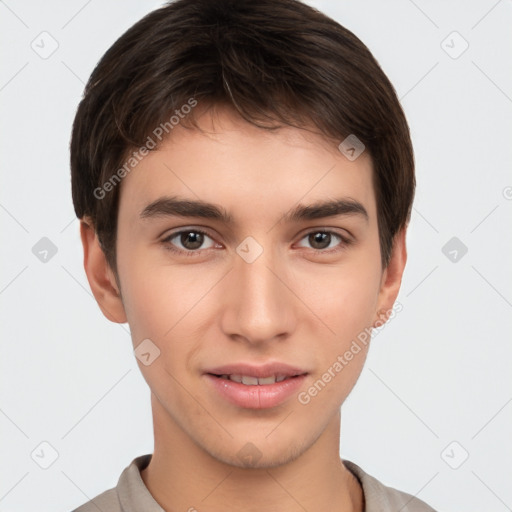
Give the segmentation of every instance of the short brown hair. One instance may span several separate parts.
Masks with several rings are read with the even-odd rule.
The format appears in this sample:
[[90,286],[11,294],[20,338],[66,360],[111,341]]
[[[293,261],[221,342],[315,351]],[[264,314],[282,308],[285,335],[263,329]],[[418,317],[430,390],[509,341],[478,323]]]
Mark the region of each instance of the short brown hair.
[[[313,125],[327,138],[340,142],[351,133],[362,141],[372,158],[382,264],[385,268],[389,262],[394,235],[409,222],[415,189],[414,158],[408,125],[394,88],[367,47],[351,32],[327,16],[297,0],[176,0],[148,14],[123,34],[104,55],[91,74],[75,117],[70,147],[71,159],[72,197],[77,218],[90,218],[109,264],[117,277],[116,254],[116,233],[120,186],[109,187],[100,199],[96,190],[111,179],[134,150],[144,145],[155,128],[169,122],[170,116],[192,98],[203,105],[226,106],[236,109],[245,120],[264,129],[272,129],[280,124],[299,127]],[[193,110],[179,125],[197,127]]]

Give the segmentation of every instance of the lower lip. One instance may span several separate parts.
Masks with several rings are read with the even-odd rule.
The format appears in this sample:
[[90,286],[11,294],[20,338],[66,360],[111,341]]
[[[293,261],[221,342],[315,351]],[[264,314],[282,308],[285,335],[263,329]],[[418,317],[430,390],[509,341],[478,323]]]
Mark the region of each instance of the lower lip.
[[205,376],[219,394],[233,404],[243,408],[256,409],[263,409],[275,407],[283,403],[286,399],[295,394],[302,385],[307,375],[302,375],[290,378],[273,384],[259,385],[247,385],[233,381],[217,377],[210,374],[205,374]]

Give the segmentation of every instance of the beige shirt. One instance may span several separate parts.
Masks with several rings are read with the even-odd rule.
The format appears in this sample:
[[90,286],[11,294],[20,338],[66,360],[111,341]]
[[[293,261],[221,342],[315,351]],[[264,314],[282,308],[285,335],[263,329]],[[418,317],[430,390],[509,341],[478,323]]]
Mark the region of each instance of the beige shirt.
[[[149,464],[152,454],[146,454],[136,458],[125,468],[120,477],[117,486],[100,494],[92,500],[82,505],[72,512],[165,512],[163,508],[157,503],[145,485],[139,472]],[[386,486],[373,477],[367,474],[358,466],[350,461],[344,460],[344,464],[356,477],[360,482],[363,490],[365,501],[365,507],[364,512],[436,512],[432,508],[422,501],[408,494]]]

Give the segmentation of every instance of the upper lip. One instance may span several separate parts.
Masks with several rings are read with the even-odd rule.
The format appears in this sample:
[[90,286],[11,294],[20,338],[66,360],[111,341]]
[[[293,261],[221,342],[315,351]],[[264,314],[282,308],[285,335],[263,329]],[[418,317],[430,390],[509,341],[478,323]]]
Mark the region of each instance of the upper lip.
[[248,363],[233,363],[211,368],[206,370],[205,373],[217,375],[236,375],[251,376],[259,378],[264,378],[279,375],[289,377],[306,374],[308,372],[298,367],[288,365],[288,364],[277,362],[273,362],[261,365],[257,365]]

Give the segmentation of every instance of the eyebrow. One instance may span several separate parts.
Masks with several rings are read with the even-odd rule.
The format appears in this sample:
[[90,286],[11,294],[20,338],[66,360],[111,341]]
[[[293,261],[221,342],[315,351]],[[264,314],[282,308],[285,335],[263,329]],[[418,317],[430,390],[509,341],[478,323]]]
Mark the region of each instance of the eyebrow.
[[[227,225],[235,224],[234,217],[222,207],[205,201],[180,198],[176,196],[166,196],[157,199],[144,207],[140,214],[141,219],[176,216],[181,217],[197,217],[219,221]],[[312,220],[335,216],[360,216],[368,222],[369,218],[367,211],[361,203],[349,198],[341,198],[332,200],[320,201],[310,205],[304,205],[300,204],[284,215],[282,219],[285,222],[295,222]]]

